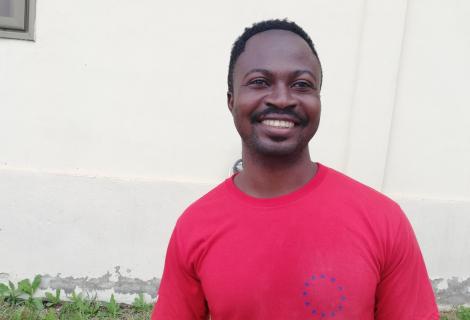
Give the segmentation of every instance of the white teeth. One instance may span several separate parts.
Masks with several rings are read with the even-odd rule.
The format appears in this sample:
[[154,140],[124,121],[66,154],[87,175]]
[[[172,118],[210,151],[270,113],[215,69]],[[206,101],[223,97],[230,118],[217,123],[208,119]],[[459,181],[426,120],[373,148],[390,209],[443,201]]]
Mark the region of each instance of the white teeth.
[[280,128],[292,128],[294,125],[294,123],[290,121],[282,120],[276,120],[266,119],[268,120],[263,120],[262,123],[269,126]]

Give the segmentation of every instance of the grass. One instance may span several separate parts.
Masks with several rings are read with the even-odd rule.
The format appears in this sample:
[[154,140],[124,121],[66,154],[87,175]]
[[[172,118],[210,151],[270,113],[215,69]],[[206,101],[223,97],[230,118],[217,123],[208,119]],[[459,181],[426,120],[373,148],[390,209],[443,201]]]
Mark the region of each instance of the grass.
[[[130,320],[146,320],[150,319],[151,307],[149,304],[137,306],[135,301],[133,305],[118,304],[119,311],[115,313],[109,311],[105,303],[101,303],[87,299],[83,299],[87,303],[85,306],[74,302],[63,302],[49,307],[45,306],[42,310],[38,310],[31,306],[26,304],[12,305],[4,301],[0,303],[0,320],[104,320],[108,319]],[[470,320],[470,308],[458,307],[451,311],[441,312],[440,317],[441,320]]]
[[[96,311],[93,311],[93,308],[82,309],[72,302],[65,302],[39,310],[27,305],[11,305],[5,302],[0,302],[0,320],[104,320],[108,319],[119,320],[146,320],[150,319],[151,307],[150,305],[138,307],[131,305],[119,304],[119,312],[114,314],[108,312],[105,305],[100,305]],[[451,311],[441,312],[440,317],[441,320],[470,320],[470,308],[458,307]]]
[[0,320],[104,320],[108,319],[135,320],[146,320],[150,319],[151,310],[139,311],[134,309],[132,306],[120,304],[119,307],[119,313],[115,314],[109,313],[104,306],[100,306],[94,314],[89,313],[78,310],[73,306],[73,303],[66,303],[52,307],[47,307],[41,310],[38,310],[33,307],[25,305],[18,305],[12,306],[4,302],[0,302]]
[[460,306],[454,308],[450,311],[440,313],[440,319],[443,320],[470,320],[470,308]]

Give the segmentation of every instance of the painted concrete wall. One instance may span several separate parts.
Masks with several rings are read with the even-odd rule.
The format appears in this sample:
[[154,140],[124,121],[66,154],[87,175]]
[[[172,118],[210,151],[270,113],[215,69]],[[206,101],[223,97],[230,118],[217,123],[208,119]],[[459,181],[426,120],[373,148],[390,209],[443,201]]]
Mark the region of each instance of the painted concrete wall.
[[88,0],[74,1],[48,0],[37,3],[37,40],[33,42],[0,39],[0,258],[0,281],[14,280],[39,274],[47,275],[44,288],[96,290],[103,298],[115,291],[121,301],[130,301],[134,292],[143,291],[153,296],[162,272],[165,250],[174,222],[186,206],[228,176],[230,167],[240,154],[240,143],[226,106],[226,73],[230,46],[245,26],[262,19],[287,17],[299,23],[309,32],[317,46],[324,69],[322,124],[311,146],[314,159],[346,173],[388,194],[401,204],[413,224],[441,305],[470,302],[470,168],[470,99],[466,91],[470,69],[470,21],[470,3],[465,0],[374,0],[297,1],[295,6],[279,1],[260,2],[186,1],[163,2],[147,0],[134,1]]

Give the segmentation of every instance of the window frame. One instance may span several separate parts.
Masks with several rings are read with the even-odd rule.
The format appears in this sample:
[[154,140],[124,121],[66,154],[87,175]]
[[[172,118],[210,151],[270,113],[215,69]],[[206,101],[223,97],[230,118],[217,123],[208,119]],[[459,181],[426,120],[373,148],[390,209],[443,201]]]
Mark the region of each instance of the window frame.
[[36,0],[24,0],[22,1],[14,0],[12,1],[14,17],[0,16],[0,38],[6,38],[26,40],[35,40],[35,27],[36,5]]

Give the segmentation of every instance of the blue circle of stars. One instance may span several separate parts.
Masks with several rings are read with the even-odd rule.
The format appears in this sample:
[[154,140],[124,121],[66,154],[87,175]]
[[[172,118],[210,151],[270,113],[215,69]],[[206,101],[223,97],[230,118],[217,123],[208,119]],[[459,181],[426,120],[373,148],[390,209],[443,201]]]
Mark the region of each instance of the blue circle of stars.
[[[318,275],[312,275],[308,280],[304,282],[304,286],[302,294],[304,301],[305,306],[310,309],[311,315],[317,317],[321,318],[334,317],[339,313],[343,311],[344,307],[344,302],[346,301],[346,297],[343,292],[343,286],[336,283],[336,278],[328,276],[324,274]],[[332,286],[336,288],[336,290],[339,294],[339,298],[336,304],[333,309],[325,310],[321,310],[313,306],[310,299],[314,299],[315,294],[321,294],[321,292],[315,292],[315,285],[321,282],[328,283]]]

